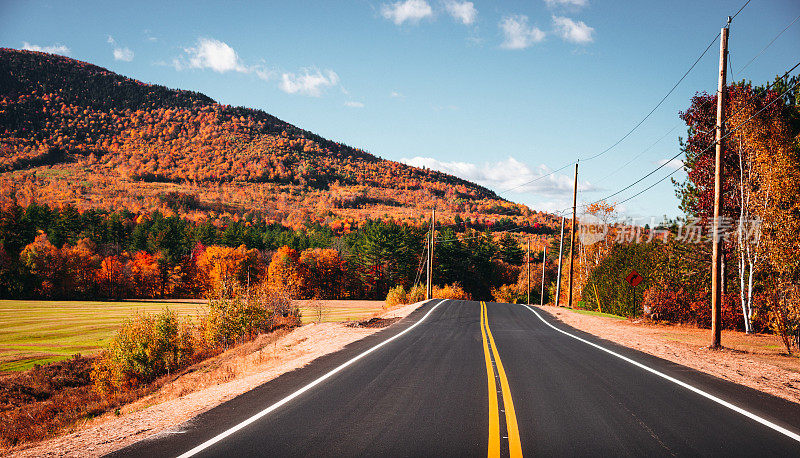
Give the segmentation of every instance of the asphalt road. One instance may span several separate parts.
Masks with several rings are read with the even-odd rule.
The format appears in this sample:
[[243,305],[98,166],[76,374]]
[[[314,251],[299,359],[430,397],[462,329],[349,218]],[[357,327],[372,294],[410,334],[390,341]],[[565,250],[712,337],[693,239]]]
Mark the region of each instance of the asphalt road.
[[800,406],[574,330],[539,309],[518,305],[454,301],[432,301],[391,327],[252,390],[172,430],[118,451],[117,456],[242,456],[501,456],[535,455],[578,456],[596,455],[673,456],[697,455],[754,456],[800,456]]

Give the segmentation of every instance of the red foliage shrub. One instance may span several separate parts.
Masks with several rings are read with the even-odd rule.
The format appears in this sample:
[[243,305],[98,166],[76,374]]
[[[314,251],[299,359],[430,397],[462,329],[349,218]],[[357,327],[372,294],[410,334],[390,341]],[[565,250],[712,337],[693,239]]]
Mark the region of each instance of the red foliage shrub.
[[[706,292],[701,292],[691,295],[681,287],[673,287],[661,283],[652,286],[645,291],[643,297],[643,307],[645,316],[655,321],[663,321],[672,323],[693,324],[700,327],[711,328],[711,313],[710,294]],[[740,330],[744,329],[742,313],[738,293],[723,294],[721,307],[722,323],[724,329]]]

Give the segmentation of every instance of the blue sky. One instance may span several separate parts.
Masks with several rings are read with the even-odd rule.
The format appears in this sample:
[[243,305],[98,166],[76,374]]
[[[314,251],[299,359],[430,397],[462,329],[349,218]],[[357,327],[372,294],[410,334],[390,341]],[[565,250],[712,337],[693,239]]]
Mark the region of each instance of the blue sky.
[[[46,50],[86,61],[143,81],[202,92],[222,103],[262,109],[298,126],[366,150],[384,158],[437,168],[502,191],[519,185],[578,158],[586,158],[606,149],[636,125],[679,79],[744,1],[598,1],[590,0],[466,1],[458,0],[234,2],[202,1],[4,1],[0,2],[0,46]],[[626,186],[678,151],[678,137],[686,133],[677,116],[695,92],[716,89],[719,44],[715,44],[664,104],[631,136],[603,156],[581,164],[579,201],[593,201]],[[730,52],[734,79],[762,83],[793,66],[800,57],[800,19],[742,71],[743,67],[800,13],[797,0],[752,0],[731,25]],[[537,209],[560,210],[571,203],[571,167],[562,172],[501,195]],[[667,180],[621,207],[628,216],[679,215],[672,184]],[[610,200],[622,200],[673,171],[667,166],[647,180]],[[623,169],[619,168],[647,148],[652,147]]]

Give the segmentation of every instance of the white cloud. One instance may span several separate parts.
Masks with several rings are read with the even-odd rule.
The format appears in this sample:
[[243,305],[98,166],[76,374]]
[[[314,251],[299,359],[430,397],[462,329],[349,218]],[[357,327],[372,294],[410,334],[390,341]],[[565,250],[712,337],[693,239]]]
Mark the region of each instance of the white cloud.
[[117,43],[113,37],[109,35],[106,41],[114,47],[113,53],[115,60],[123,61],[128,62],[132,61],[134,57],[134,52],[126,47],[121,47],[117,46]]
[[391,91],[390,93],[390,97],[395,98],[405,98],[405,95],[397,91]]
[[254,71],[257,77],[265,81],[269,81],[276,73],[275,71],[267,69],[261,68],[255,68]]
[[576,7],[580,8],[585,6],[588,4],[588,0],[545,0],[546,5],[551,8],[560,7],[558,6]]
[[[547,175],[553,171],[543,163],[534,169],[512,157],[505,160],[492,163],[477,164],[465,162],[443,162],[433,158],[426,157],[402,158],[401,162],[417,167],[425,167],[447,173],[479,184],[497,192],[508,190],[516,194],[533,193],[550,197],[571,196],[573,184],[573,177],[561,174],[555,174],[539,179],[540,176]],[[598,189],[588,182],[579,183],[579,191],[593,191]]]
[[[234,71],[245,73],[251,71],[242,64],[235,50],[227,44],[221,41],[210,38],[199,38],[195,47],[185,48],[184,51],[188,54],[188,67],[203,69],[208,68],[219,73]],[[177,59],[173,61],[176,68],[179,70],[186,66],[182,60]]]
[[384,4],[381,9],[381,13],[384,18],[391,20],[397,25],[400,25],[407,21],[411,23],[417,23],[422,19],[433,15],[433,11],[430,5],[424,0],[408,0],[404,1],[400,1],[390,4]]
[[505,16],[499,25],[503,33],[505,40],[500,46],[505,49],[524,49],[535,43],[541,42],[545,37],[545,32],[534,26],[529,26],[527,16],[521,15],[516,15],[512,16]]
[[65,45],[57,43],[53,45],[49,46],[42,46],[31,44],[27,42],[23,42],[22,50],[36,51],[53,54],[57,54],[67,56],[69,56],[71,52],[70,48]]
[[300,94],[315,97],[319,97],[325,88],[335,86],[339,84],[339,78],[337,74],[330,70],[326,70],[324,73],[316,69],[304,69],[302,74],[297,75],[293,73],[283,73],[281,77],[280,89],[289,94]]
[[678,158],[676,158],[669,160],[665,159],[661,159],[655,162],[658,166],[664,165],[667,169],[677,170],[682,168],[684,164],[682,159]]
[[346,101],[344,104],[345,106],[353,108],[362,108],[365,106],[364,103],[356,101]]
[[115,60],[118,60],[128,62],[132,61],[134,57],[134,52],[125,46],[124,48],[115,48],[113,53]]
[[474,23],[477,17],[477,11],[472,2],[467,1],[461,2],[454,0],[446,0],[445,7],[448,13],[455,19],[465,25],[470,25]]
[[585,44],[593,41],[593,36],[594,29],[588,26],[582,21],[573,21],[572,19],[565,17],[553,16],[553,22],[557,34],[566,41],[581,44]]

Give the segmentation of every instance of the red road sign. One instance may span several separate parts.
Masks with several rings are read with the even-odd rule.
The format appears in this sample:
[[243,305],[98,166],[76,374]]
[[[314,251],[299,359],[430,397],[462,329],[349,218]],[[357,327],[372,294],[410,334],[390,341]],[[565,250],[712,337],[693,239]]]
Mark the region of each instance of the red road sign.
[[636,287],[644,279],[639,273],[634,270],[633,270],[625,277],[625,281],[627,281],[631,286]]

